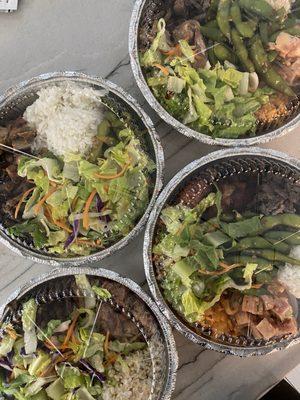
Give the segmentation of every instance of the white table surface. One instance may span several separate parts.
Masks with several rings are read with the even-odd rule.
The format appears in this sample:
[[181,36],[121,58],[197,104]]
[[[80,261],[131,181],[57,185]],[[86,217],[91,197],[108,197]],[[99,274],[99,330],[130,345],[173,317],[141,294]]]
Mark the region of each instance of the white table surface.
[[[136,85],[130,68],[127,38],[133,0],[20,0],[18,12],[0,15],[0,92],[20,81],[45,72],[68,70],[74,70],[105,77],[120,85],[138,99],[155,122],[165,150],[166,162],[165,178],[166,182],[187,163],[214,150],[213,148],[182,136],[163,123],[154,112],[149,109]],[[176,389],[173,398],[179,400],[228,400],[254,400],[283,377],[300,362],[300,346],[268,356],[257,358],[241,359],[206,350],[189,342],[179,335],[175,333],[180,359],[180,365]],[[0,244],[0,302],[4,302],[8,295],[19,286],[31,278],[49,271],[49,267],[20,258]],[[142,256],[143,233],[135,241],[117,254],[99,263],[98,266],[112,269],[135,280],[146,288]],[[267,147],[283,151],[300,158],[299,130],[267,145]]]

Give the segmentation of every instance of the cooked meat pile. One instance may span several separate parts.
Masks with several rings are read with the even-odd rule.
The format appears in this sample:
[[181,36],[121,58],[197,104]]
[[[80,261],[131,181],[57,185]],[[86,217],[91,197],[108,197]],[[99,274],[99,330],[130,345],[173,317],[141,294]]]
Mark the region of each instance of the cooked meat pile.
[[[222,207],[225,212],[230,212],[235,209],[240,212],[245,211],[252,211],[266,215],[275,215],[283,212],[292,213],[300,213],[300,183],[290,183],[287,179],[283,179],[281,175],[269,174],[262,175],[258,178],[256,174],[237,175],[222,180],[218,185],[222,193]],[[199,176],[191,181],[181,190],[175,201],[192,208],[196,206],[213,188],[213,186],[207,185],[205,181],[205,177]]]
[[[2,149],[0,145],[0,221],[6,228],[16,223],[14,216],[15,208],[19,201],[22,194],[32,186],[27,180],[18,176],[17,172],[18,156]],[[36,135],[36,133],[29,128],[27,124],[21,117],[4,127],[0,127],[0,143],[29,153],[31,145]]]
[[208,7],[211,1],[189,0],[170,0],[162,2],[161,7],[157,7],[159,11],[149,27],[149,21],[145,24],[142,23],[139,33],[140,50],[144,51],[149,48],[157,33],[157,23],[160,18],[164,18],[167,24],[167,31],[171,33],[168,38],[169,43],[173,46],[177,44],[179,40],[187,40],[190,45],[194,46],[196,55],[195,66],[199,68],[203,68],[207,62],[206,51],[206,45],[200,31],[200,21],[203,17],[203,13]]
[[[63,280],[58,278],[54,284],[53,280],[48,282],[43,285],[43,289],[37,288],[29,296],[36,297],[41,305],[38,307],[37,323],[42,329],[45,328],[44,314],[47,314],[47,320],[55,319],[68,320],[74,309],[74,302],[77,308],[84,308],[84,297],[73,297],[62,300],[52,300],[60,293],[65,292],[66,288],[70,288],[70,292],[78,293],[77,287],[73,277],[67,277]],[[133,315],[136,321],[139,321],[144,331],[149,338],[153,336],[159,329],[157,322],[152,313],[137,295],[123,285],[108,279],[100,279],[89,275],[89,280],[92,285],[100,286],[106,289],[111,293],[113,301],[125,309]],[[131,342],[144,339],[136,325],[122,313],[116,312],[109,303],[102,302],[96,327],[99,331],[110,332],[111,338],[115,340],[127,340]],[[12,302],[10,307],[14,314],[18,314],[19,302]],[[52,299],[48,304],[43,304],[46,298]]]
[[253,296],[249,295],[244,295],[237,291],[229,291],[223,295],[220,301],[216,305],[206,312],[204,325],[209,326],[220,333],[238,336],[242,335],[247,337],[251,334],[255,339],[268,339],[289,334],[296,334],[298,331],[297,322],[293,315],[293,310],[284,287],[279,282],[275,282],[267,286],[270,295]]

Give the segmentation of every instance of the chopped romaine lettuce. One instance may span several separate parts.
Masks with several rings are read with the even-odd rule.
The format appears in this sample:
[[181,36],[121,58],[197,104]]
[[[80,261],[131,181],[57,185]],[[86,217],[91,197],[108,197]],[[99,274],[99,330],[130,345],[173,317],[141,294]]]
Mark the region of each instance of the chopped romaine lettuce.
[[26,354],[31,354],[35,352],[37,348],[36,322],[37,305],[34,299],[31,299],[23,305],[22,318],[22,324],[24,333],[24,337],[25,349]]
[[83,292],[85,296],[84,299],[85,304],[85,308],[89,309],[93,309],[94,308],[96,304],[96,300],[92,288],[88,279],[86,275],[78,274],[79,275],[75,275],[75,277],[76,283],[79,289]]

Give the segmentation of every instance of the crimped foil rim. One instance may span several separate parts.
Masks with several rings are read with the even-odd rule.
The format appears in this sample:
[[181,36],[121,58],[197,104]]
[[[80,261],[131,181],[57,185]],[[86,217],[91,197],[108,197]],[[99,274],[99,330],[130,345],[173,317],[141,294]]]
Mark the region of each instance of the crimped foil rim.
[[35,262],[57,266],[80,266],[89,263],[93,263],[101,260],[126,246],[130,241],[140,233],[147,221],[149,215],[157,197],[163,186],[164,154],[160,139],[150,118],[140,106],[134,98],[117,85],[102,78],[73,71],[63,71],[59,72],[46,73],[21,82],[9,88],[0,97],[0,108],[4,107],[12,98],[38,83],[45,82],[58,82],[72,79],[76,81],[98,85],[108,90],[116,95],[131,107],[141,119],[147,129],[149,135],[155,152],[156,172],[156,180],[151,199],[148,206],[143,215],[130,233],[125,237],[113,245],[102,251],[86,256],[80,257],[60,258],[39,254],[32,250],[25,248],[0,230],[0,242],[19,255],[30,259]]
[[203,346],[207,349],[215,350],[227,354],[243,357],[264,355],[287,348],[300,342],[300,336],[291,340],[286,340],[272,345],[247,347],[235,346],[219,343],[209,339],[204,338],[193,331],[179,319],[168,305],[163,296],[157,282],[152,259],[152,243],[157,220],[166,202],[171,194],[185,178],[201,167],[203,167],[211,162],[235,156],[249,155],[267,157],[277,160],[296,168],[300,171],[300,160],[290,157],[284,153],[268,149],[264,149],[257,147],[248,148],[244,147],[240,148],[225,149],[213,152],[206,156],[192,162],[185,167],[175,175],[165,187],[159,196],[155,205],[150,215],[145,232],[143,251],[145,273],[150,290],[157,304],[161,311],[178,332],[185,336],[189,340],[195,343]]
[[156,99],[146,82],[139,62],[138,45],[138,33],[140,20],[144,6],[148,0],[136,0],[130,22],[129,37],[129,52],[132,70],[137,83],[141,92],[149,104],[159,115],[167,123],[172,126],[183,135],[197,140],[206,144],[218,146],[231,147],[237,147],[250,146],[265,143],[285,135],[300,125],[300,114],[299,114],[285,125],[270,132],[259,136],[242,139],[232,139],[212,138],[206,134],[200,133],[188,127],[169,114],[160,104]]
[[175,340],[170,326],[155,303],[141,288],[137,283],[128,278],[122,276],[115,272],[100,268],[82,267],[78,268],[72,267],[66,268],[57,268],[52,271],[51,272],[32,279],[14,291],[8,298],[4,304],[0,306],[0,321],[2,318],[6,307],[14,300],[18,300],[28,292],[37,286],[52,279],[66,276],[82,274],[95,276],[103,278],[109,279],[125,286],[133,292],[148,306],[155,317],[162,331],[162,333],[166,343],[166,349],[168,357],[168,375],[163,394],[159,400],[170,400],[175,387],[178,365],[178,355]]

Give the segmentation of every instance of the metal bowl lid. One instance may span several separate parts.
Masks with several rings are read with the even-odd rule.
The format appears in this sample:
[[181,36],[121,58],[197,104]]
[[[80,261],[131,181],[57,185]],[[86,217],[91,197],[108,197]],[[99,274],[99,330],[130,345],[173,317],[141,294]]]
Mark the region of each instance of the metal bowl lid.
[[[24,326],[22,317],[26,318],[25,308],[28,301],[33,301],[36,306],[36,317],[33,323],[34,332],[38,337],[38,350],[45,352],[55,359],[60,356],[66,365],[78,368],[84,374],[93,373],[93,379],[102,381],[104,391],[112,395],[114,391],[109,382],[111,376],[122,385],[122,390],[137,390],[133,386],[135,378],[139,380],[137,388],[143,387],[145,397],[155,400],[169,400],[175,384],[178,361],[175,343],[170,327],[153,302],[141,289],[137,284],[112,272],[100,269],[82,268],[55,269],[51,274],[40,277],[29,282],[10,296],[7,302],[1,309],[1,336],[6,335],[5,327],[9,326],[22,337]],[[145,365],[136,365],[135,353],[123,354],[123,361],[128,362],[134,376],[127,387],[120,379],[126,381],[125,376],[121,376],[114,367],[107,369],[98,375],[93,369],[93,360],[88,356],[89,350],[85,351],[84,355],[80,360],[70,357],[71,351],[59,346],[54,334],[49,338],[46,333],[47,323],[54,320],[68,321],[73,318],[75,312],[88,306],[93,318],[89,323],[88,329],[92,338],[93,333],[109,335],[110,343],[123,343],[144,343],[144,347],[138,351]],[[1,360],[0,368],[6,375],[12,373],[8,369],[11,364],[12,352]],[[80,340],[80,330],[76,328],[72,344]],[[95,286],[106,291],[104,296],[94,291]],[[91,287],[83,286],[82,277],[86,277]],[[53,376],[53,371],[48,374],[47,370],[42,372],[45,378]],[[72,350],[75,358],[76,350]],[[45,341],[50,345],[45,347]],[[136,396],[144,394],[136,393]],[[26,347],[22,354],[26,352]],[[47,384],[42,386],[46,388]]]
[[11,121],[23,114],[24,110],[36,100],[38,91],[42,88],[67,82],[74,82],[78,84],[96,89],[105,90],[107,93],[103,99],[106,106],[122,119],[129,113],[132,118],[131,125],[132,129],[142,131],[144,136],[140,137],[144,144],[145,149],[156,165],[156,170],[151,179],[153,180],[149,203],[147,208],[130,233],[108,247],[102,250],[87,256],[65,258],[56,256],[45,251],[37,250],[33,245],[19,239],[11,236],[5,226],[0,223],[0,241],[19,255],[29,258],[34,261],[49,264],[53,266],[63,266],[82,265],[88,262],[96,262],[112,254],[116,251],[122,248],[140,232],[145,223],[156,198],[162,187],[162,179],[164,164],[164,159],[163,150],[158,136],[150,119],[133,98],[116,85],[101,78],[89,76],[82,73],[66,71],[68,72],[57,72],[44,74],[20,83],[6,91],[0,98],[0,121],[2,124],[8,121]]
[[[267,215],[266,208],[270,210],[269,214],[273,216],[282,213],[285,209],[299,214],[300,180],[300,165],[298,160],[292,159],[283,153],[255,148],[249,149],[244,148],[217,151],[189,164],[174,177],[161,193],[150,216],[146,230],[144,245],[144,255],[145,271],[149,287],[160,309],[178,331],[192,341],[203,345],[207,348],[239,356],[263,355],[299,342],[300,338],[299,328],[300,318],[298,310],[299,302],[289,291],[285,285],[280,296],[285,297],[283,301],[294,315],[291,323],[297,325],[296,330],[289,334],[274,333],[270,337],[264,336],[254,331],[255,327],[265,318],[273,323],[273,311],[262,308],[262,314],[249,310],[243,305],[243,300],[246,296],[238,299],[237,309],[231,314],[220,301],[229,299],[222,297],[216,304],[221,306],[221,310],[216,310],[212,307],[208,310],[214,310],[213,323],[201,321],[189,322],[184,314],[184,309],[176,307],[172,299],[166,299],[165,295],[170,294],[163,289],[166,265],[173,266],[174,262],[164,264],[161,258],[153,255],[153,246],[159,244],[164,231],[161,213],[166,207],[181,204],[192,208],[211,193],[215,191],[217,185],[223,196],[222,208],[227,201],[226,212],[233,211],[247,219],[252,217],[246,217],[246,206],[252,204],[253,215]],[[236,314],[244,310],[243,316],[250,317],[245,326],[250,331],[243,329],[238,333],[229,329],[214,325],[215,315],[219,311],[228,318],[228,323],[233,324],[234,329],[237,325]],[[266,307],[261,301],[264,293],[256,292],[252,294],[249,290],[248,295],[250,299],[257,298],[261,307]],[[249,254],[240,250],[229,264],[242,263],[241,254]],[[247,262],[255,263],[257,259],[257,254],[253,249]],[[212,215],[203,218],[203,223],[210,224]],[[234,281],[241,284],[240,277],[233,276]],[[291,236],[299,235],[297,230],[292,229]],[[186,253],[180,257],[183,261],[187,257]],[[230,256],[225,248],[225,259]],[[265,283],[261,288],[271,289]],[[277,302],[277,294],[271,295]],[[271,194],[273,201],[267,201]],[[273,259],[265,264],[275,263]],[[283,242],[279,238],[275,244]],[[254,188],[259,190],[253,195]],[[220,231],[225,233],[223,225]],[[181,304],[178,298],[176,305]],[[271,186],[273,192],[268,192]],[[281,195],[288,192],[288,196]],[[299,298],[299,286],[297,290]],[[286,250],[290,251],[291,246]]]
[[[164,2],[160,0],[136,0],[131,20],[129,38],[129,51],[132,69],[137,83],[144,96],[152,108],[156,110],[163,119],[181,133],[188,137],[193,138],[207,144],[213,145],[241,147],[265,143],[282,136],[291,131],[298,126],[300,121],[299,108],[299,94],[287,103],[286,113],[280,114],[274,119],[263,119],[263,122],[259,123],[256,136],[246,136],[240,139],[216,138],[195,130],[181,122],[169,113],[160,103],[156,98],[148,85],[142,68],[140,62],[140,50],[139,33],[142,25],[145,29],[145,36],[151,39],[155,33],[154,25],[160,18],[164,18],[167,12],[166,8],[170,7],[170,3]],[[189,2],[192,6],[197,7],[194,18],[198,21],[202,22],[206,16],[211,2],[205,0],[196,4],[193,1]],[[221,43],[213,42],[207,46],[205,52]],[[178,20],[178,24],[186,19],[182,16]],[[288,72],[292,67],[284,67]],[[252,46],[247,44],[249,50]],[[229,50],[231,45],[227,43]],[[207,43],[207,38],[204,38]],[[280,107],[278,106],[277,112]]]

